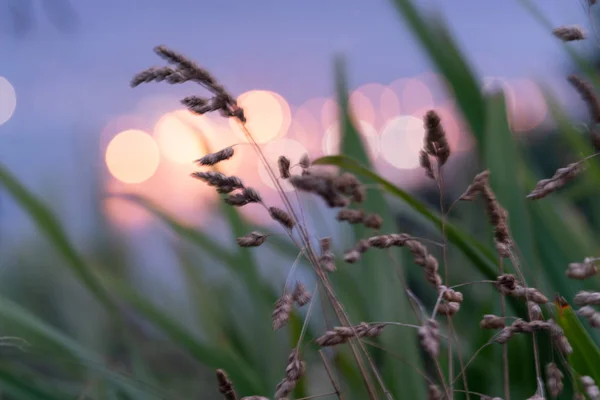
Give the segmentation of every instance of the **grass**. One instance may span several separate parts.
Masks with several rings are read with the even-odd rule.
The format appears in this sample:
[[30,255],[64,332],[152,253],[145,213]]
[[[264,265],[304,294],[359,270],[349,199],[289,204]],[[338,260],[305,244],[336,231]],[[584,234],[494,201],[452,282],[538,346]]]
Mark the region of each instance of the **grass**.
[[[561,387],[561,399],[580,392],[594,398],[588,377],[600,384],[598,332],[571,307],[580,290],[600,291],[595,261],[583,259],[598,256],[597,236],[600,231],[597,178],[599,169],[596,158],[585,159],[586,170],[556,178],[553,192],[541,185],[542,199],[526,198],[543,176],[521,140],[511,133],[503,93],[481,94],[479,80],[442,21],[421,11],[409,0],[393,0],[400,17],[409,25],[433,64],[446,80],[476,141],[477,169],[461,171],[469,181],[482,171],[471,187],[457,188],[444,171],[445,160],[452,156],[434,112],[424,117],[428,132],[421,158],[424,171],[439,190],[439,204],[427,204],[375,172],[348,106],[348,90],[343,59],[335,60],[336,90],[340,107],[341,154],[304,162],[300,173],[284,174],[301,196],[280,191],[280,204],[265,204],[259,194],[218,173],[220,159],[235,157],[235,150],[211,154],[195,177],[220,189],[227,202],[220,210],[231,231],[230,244],[246,235],[243,248],[224,245],[210,234],[179,220],[145,198],[130,194],[113,194],[150,212],[177,236],[173,246],[193,317],[184,319],[178,308],[155,300],[131,279],[120,241],[107,239],[101,250],[102,257],[92,256],[76,246],[50,206],[20,183],[6,168],[0,166],[0,186],[28,215],[50,248],[48,262],[59,267],[55,284],[59,289],[68,287],[85,309],[84,318],[67,321],[45,301],[25,306],[6,294],[0,297],[4,356],[0,364],[0,390],[10,399],[174,399],[196,397],[234,400],[246,396],[349,399],[452,398],[548,398]],[[182,101],[193,113],[220,112],[224,118],[235,118],[253,144],[243,111],[212,75],[164,46],[156,50],[171,66],[146,70],[135,77],[134,85],[158,80],[173,83],[195,82],[210,92],[212,98],[188,97]],[[597,152],[592,132],[579,133],[549,91],[546,98],[573,163]],[[308,224],[307,195],[352,215],[355,220],[341,223],[345,237],[333,237],[333,247],[322,240],[332,235],[317,224]],[[280,229],[247,236],[257,230],[240,215],[238,207],[248,204],[268,210]],[[261,263],[276,259],[291,267],[285,286],[261,271]],[[600,82],[594,69],[565,43],[565,48],[593,83]],[[397,226],[393,204],[402,204],[411,223]],[[481,329],[483,315],[498,315],[496,329]],[[548,20],[526,0],[523,4],[544,24]],[[226,272],[228,278],[222,281],[209,274],[214,267]],[[275,186],[280,184],[280,171],[268,169]],[[566,279],[565,270],[571,276],[584,274],[587,280]],[[452,194],[466,191],[469,203]],[[324,166],[335,167],[335,173],[320,172]],[[264,160],[260,147],[253,143],[258,158]],[[296,281],[303,281],[306,291],[301,291]],[[594,117],[593,99],[587,96]]]

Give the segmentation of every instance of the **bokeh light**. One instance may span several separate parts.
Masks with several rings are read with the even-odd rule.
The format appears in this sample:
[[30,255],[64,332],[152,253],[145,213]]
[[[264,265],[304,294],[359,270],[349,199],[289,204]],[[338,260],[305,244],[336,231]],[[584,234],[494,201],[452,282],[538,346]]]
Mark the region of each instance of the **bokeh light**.
[[11,83],[4,77],[0,76],[0,125],[1,125],[8,121],[12,116],[16,108],[16,103],[17,103],[15,90]]
[[401,115],[401,107],[399,98],[397,94],[389,87],[385,87],[381,93],[379,99],[379,105],[380,103],[379,112],[381,117],[381,121],[384,123],[390,119],[397,116]]
[[[262,148],[263,152],[270,166],[278,177],[278,167],[277,160],[282,155],[288,158],[291,162],[292,166],[298,163],[298,162],[303,155],[307,153],[306,148],[299,142],[295,140],[287,138],[283,138],[271,142]],[[272,189],[275,189],[275,186],[271,179],[269,174],[263,163],[259,161],[258,166],[259,175],[263,183]],[[293,190],[293,186],[285,180],[280,180],[282,188],[286,191],[290,191]]]
[[[357,127],[367,145],[367,149],[371,160],[375,160],[379,156],[380,148],[380,139],[377,131],[370,123],[360,120]],[[340,124],[336,122],[326,130],[322,140],[323,152],[326,155],[340,154]]]
[[301,143],[307,150],[312,157],[318,157],[322,152],[322,133],[324,129],[321,125],[316,115],[307,108],[305,106],[298,108],[294,114],[293,120],[287,137],[295,140]]
[[400,106],[398,97],[394,91],[385,85],[378,83],[368,83],[357,88],[355,92],[358,92],[367,97],[370,101],[374,110],[374,115],[371,120],[364,117],[358,118],[372,124],[376,129],[380,129],[384,122],[391,118],[400,114]]
[[414,116],[406,115],[402,115],[393,118],[386,123],[381,132],[381,155],[388,163],[397,168],[402,169],[411,169],[419,166],[419,152],[422,147],[423,140],[425,132],[422,120]]
[[508,84],[508,80],[502,77],[498,76],[487,76],[482,79],[481,89],[484,94],[489,94],[498,91],[505,91],[510,90],[510,86]]
[[351,114],[356,120],[364,121],[372,125],[375,123],[376,114],[374,106],[371,100],[365,94],[358,90],[356,90],[349,96],[349,106]]
[[519,133],[533,130],[541,125],[546,119],[548,112],[548,108],[543,93],[537,84],[533,81],[529,79],[517,79],[507,82],[511,90],[507,91],[507,106],[509,115],[509,119],[512,130]]
[[195,160],[206,154],[206,150],[197,130],[186,117],[189,112],[184,110],[167,113],[157,121],[154,131],[154,136],[162,153],[169,161],[181,164],[190,164]]
[[160,156],[158,146],[152,137],[144,131],[131,129],[120,133],[113,138],[107,147],[105,157],[106,164],[111,174],[120,181],[126,183],[140,183],[151,177],[155,172],[159,164]]
[[420,110],[434,108],[434,100],[431,92],[427,85],[420,80],[415,78],[411,78],[407,79],[403,78],[392,82],[388,87],[398,94],[402,114],[407,115],[411,115]]
[[[258,143],[265,143],[282,136],[287,132],[291,122],[291,111],[289,106],[283,97],[276,93],[264,90],[251,90],[240,95],[237,100],[239,106],[244,109],[244,113],[247,120],[246,126]],[[247,140],[237,120],[233,118],[229,118],[229,122],[232,129],[242,140]]]

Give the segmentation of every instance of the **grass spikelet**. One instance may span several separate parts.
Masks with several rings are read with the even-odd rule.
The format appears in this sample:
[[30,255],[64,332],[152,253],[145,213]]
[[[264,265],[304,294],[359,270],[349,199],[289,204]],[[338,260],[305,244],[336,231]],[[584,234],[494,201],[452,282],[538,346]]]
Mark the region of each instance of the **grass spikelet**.
[[195,161],[197,164],[205,166],[211,166],[228,159],[234,155],[234,150],[232,146],[229,146],[215,153],[208,154],[201,158]]
[[600,123],[600,101],[596,95],[591,84],[578,76],[573,74],[568,77],[568,81],[573,85],[587,105],[589,112],[590,116],[595,123]]
[[579,291],[574,298],[574,302],[577,306],[596,305],[600,305],[600,292],[584,291]]
[[526,195],[528,199],[536,200],[545,197],[551,193],[558,190],[566,185],[570,181],[576,177],[583,169],[580,162],[572,163],[563,168],[559,168],[551,178],[540,180],[530,194]]
[[237,244],[241,247],[257,247],[263,244],[267,240],[267,235],[261,233],[257,231],[254,231],[248,234],[237,238],[236,240]]
[[272,321],[273,329],[277,330],[286,325],[289,319],[290,314],[292,310],[293,299],[291,295],[287,294],[284,294],[276,301],[272,315]]
[[598,312],[590,306],[584,306],[577,311],[577,314],[584,318],[586,318],[589,322],[591,326],[596,328],[600,328],[600,312]]
[[439,352],[439,346],[440,336],[438,324],[436,320],[430,319],[425,322],[425,324],[419,328],[418,332],[421,344],[424,349],[433,359],[437,359]]
[[438,166],[444,165],[450,156],[450,148],[439,115],[433,110],[429,110],[424,117],[424,125],[426,133],[424,140],[424,151],[430,156],[435,157],[438,161]]
[[309,156],[306,152],[300,159],[299,161],[299,165],[304,169],[308,169],[311,165],[311,161]]
[[496,286],[500,293],[505,295],[527,299],[538,304],[545,304],[550,300],[536,289],[530,287],[526,288],[519,284],[514,275],[506,274],[498,277],[496,284]]
[[597,260],[594,258],[589,257],[584,259],[583,263],[570,263],[566,272],[566,276],[572,279],[582,280],[587,279],[594,276],[598,273],[598,267],[594,264]]
[[483,316],[483,318],[480,323],[480,327],[483,329],[500,329],[505,327],[505,320],[503,317],[499,317],[495,315],[489,314]]
[[365,218],[365,214],[362,210],[348,209],[343,209],[338,212],[336,219],[339,221],[346,221],[352,224],[358,224],[363,222]]
[[225,371],[221,369],[217,369],[216,374],[219,385],[219,392],[224,396],[225,400],[239,400],[233,386],[233,384],[228,377]]
[[590,376],[582,376],[580,379],[581,384],[583,385],[583,389],[587,396],[588,396],[590,400],[600,400],[600,390],[594,381]]
[[305,369],[305,363],[299,359],[298,349],[293,349],[288,358],[288,364],[286,368],[286,376],[276,387],[275,399],[285,399],[295,388],[299,380],[303,376]]
[[535,320],[543,320],[543,315],[541,307],[535,302],[531,301],[528,301],[527,304],[528,309],[530,318],[532,321]]
[[546,385],[549,392],[552,398],[558,397],[562,391],[564,386],[563,383],[563,375],[555,363],[551,362],[546,365]]
[[280,156],[278,159],[278,167],[281,179],[287,179],[291,176],[290,171],[291,162],[288,158],[284,156]]
[[311,295],[306,288],[301,282],[297,282],[294,291],[292,295],[293,301],[295,302],[301,307],[309,303],[311,299]]
[[380,215],[372,213],[372,214],[367,215],[364,219],[364,226],[371,229],[378,230],[380,229],[383,223],[383,219]]
[[359,325],[352,327],[336,327],[332,330],[327,331],[320,337],[316,339],[316,344],[322,347],[333,346],[340,344],[345,343],[356,335],[358,337],[376,337],[380,335],[385,325],[383,324],[368,324],[363,322]]
[[473,201],[479,193],[484,200],[486,206],[486,210],[490,223],[494,228],[494,239],[497,251],[503,258],[509,258],[511,253],[512,241],[508,227],[508,214],[499,203],[489,183],[489,171],[487,170],[476,175],[472,183],[459,199],[465,201]]
[[576,26],[562,26],[554,29],[553,32],[554,36],[566,42],[573,41],[583,40],[586,36],[584,32],[580,27]]
[[294,219],[285,211],[277,207],[272,206],[268,208],[269,213],[272,218],[288,229],[293,229],[295,225]]

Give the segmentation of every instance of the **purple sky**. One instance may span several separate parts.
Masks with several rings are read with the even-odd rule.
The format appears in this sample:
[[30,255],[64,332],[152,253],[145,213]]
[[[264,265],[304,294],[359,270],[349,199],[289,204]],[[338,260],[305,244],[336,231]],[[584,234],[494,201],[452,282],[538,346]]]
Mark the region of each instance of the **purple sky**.
[[[3,32],[0,38],[0,75],[9,79],[17,93],[17,109],[12,119],[0,127],[0,160],[32,188],[81,216],[70,220],[84,220],[85,209],[80,205],[83,185],[81,169],[93,169],[85,155],[76,159],[74,155],[82,148],[94,152],[99,131],[112,117],[131,112],[142,98],[151,94],[190,94],[194,88],[169,88],[164,85],[149,85],[135,90],[129,89],[129,80],[138,70],[161,63],[151,50],[156,44],[165,44],[190,56],[209,69],[235,94],[254,88],[279,92],[293,105],[298,105],[313,97],[326,96],[332,93],[332,60],[335,53],[343,53],[347,57],[352,88],[372,81],[387,84],[398,78],[412,76],[430,70],[426,59],[389,0],[261,0],[249,1],[147,0],[141,1],[111,0],[93,1],[71,0],[80,16],[79,30],[67,36],[58,32],[47,19],[36,2],[36,27],[28,36],[17,39]],[[418,0],[420,6],[435,8],[445,15],[465,52],[481,75],[558,80],[565,74],[564,54],[556,40],[533,20],[516,0],[487,1],[475,0]],[[559,0],[536,1],[555,24],[578,24],[587,27],[587,20],[578,2]],[[2,197],[3,227],[10,226],[20,214]],[[6,17],[5,2],[0,3],[0,22]],[[585,44],[574,44],[581,50]]]

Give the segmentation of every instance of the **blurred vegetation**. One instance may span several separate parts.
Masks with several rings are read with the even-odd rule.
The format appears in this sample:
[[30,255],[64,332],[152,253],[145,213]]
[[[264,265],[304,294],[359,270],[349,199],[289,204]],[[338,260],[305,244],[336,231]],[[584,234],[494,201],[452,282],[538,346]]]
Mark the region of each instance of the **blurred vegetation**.
[[[160,287],[144,288],[137,277],[131,248],[106,219],[100,179],[86,178],[96,190],[91,237],[75,244],[50,202],[27,189],[5,168],[0,166],[0,185],[4,196],[14,200],[32,220],[38,234],[3,249],[0,306],[0,324],[3,334],[0,363],[0,394],[7,399],[220,399],[213,370],[221,367],[228,372],[240,395],[260,394],[269,397],[283,376],[289,352],[299,338],[305,311],[294,311],[289,327],[273,333],[271,326],[272,305],[279,295],[286,274],[298,251],[281,236],[274,236],[258,251],[233,247],[234,239],[255,229],[234,208],[222,207],[221,214],[228,225],[229,237],[224,242],[174,217],[142,196],[126,195],[121,198],[147,210],[177,237],[171,243],[175,261],[171,273],[182,276],[186,287],[177,300]],[[600,290],[598,279],[582,282],[566,280],[564,272],[568,264],[599,254],[600,214],[599,192],[600,166],[597,159],[590,160],[588,170],[565,190],[533,203],[524,198],[539,179],[551,176],[554,170],[595,151],[548,90],[546,96],[557,130],[516,137],[510,130],[503,93],[482,94],[479,81],[441,19],[422,13],[410,0],[394,0],[399,16],[413,31],[435,68],[445,77],[477,145],[460,174],[449,178],[444,207],[448,208],[477,172],[489,167],[493,189],[510,216],[510,223],[528,281],[548,295],[558,293],[570,302],[579,290]],[[406,250],[390,255],[403,266],[400,270],[385,252],[369,252],[358,265],[343,265],[330,277],[352,321],[397,321],[415,323],[396,275],[403,273],[416,296],[431,310],[436,299]],[[419,193],[408,193],[372,172],[362,143],[347,109],[347,91],[343,62],[336,63],[337,98],[342,107],[342,156],[320,159],[319,163],[337,165],[382,188],[369,192],[367,207],[384,215],[384,232],[405,232],[441,242],[438,193],[429,188]],[[492,279],[497,275],[497,261],[481,203],[454,206],[448,224],[450,278],[453,283]],[[394,398],[426,399],[425,382],[417,370],[428,372],[431,367],[420,352],[414,331],[391,327],[367,345]],[[454,320],[461,356],[466,363],[493,335],[479,328],[481,315],[499,312],[498,293],[485,284],[462,287],[466,300]],[[501,346],[486,346],[467,367],[468,390],[493,395],[502,394]],[[530,339],[518,336],[509,343],[512,397],[527,398],[536,391]],[[308,371],[296,390],[296,398],[332,391],[312,338],[326,329],[322,318],[312,318],[304,342]],[[348,398],[366,399],[362,381],[348,349],[342,346],[327,354],[333,358],[336,373]],[[576,345],[576,354],[588,354],[600,337],[570,314],[568,334]],[[318,236],[333,236],[337,255],[366,233],[359,228],[347,233],[322,220],[314,226]],[[575,65],[596,83],[600,81],[595,65],[564,45]],[[598,364],[574,357],[571,366],[579,373],[598,376]],[[541,340],[542,362],[554,358],[547,341]],[[523,316],[522,304],[511,300],[508,313]],[[525,0],[523,5],[544,24],[545,18]],[[311,282],[310,267],[302,262],[297,269]],[[31,1],[19,0],[18,7],[31,7]],[[563,398],[571,398],[570,382]],[[544,310],[547,318],[556,310]],[[460,378],[455,389],[463,389]]]

